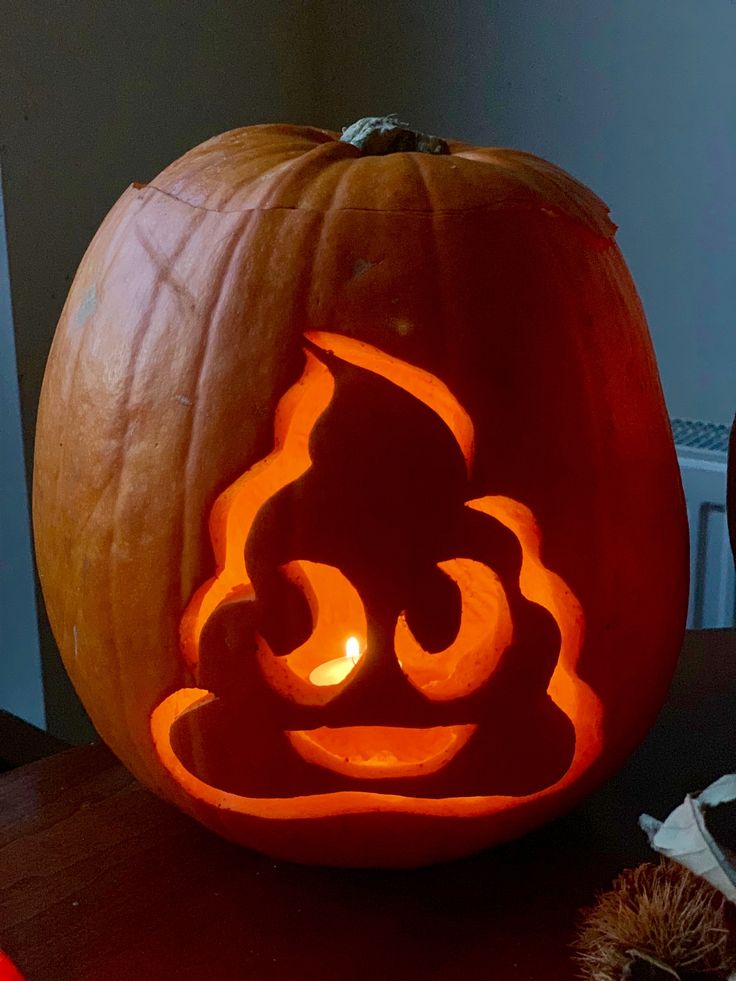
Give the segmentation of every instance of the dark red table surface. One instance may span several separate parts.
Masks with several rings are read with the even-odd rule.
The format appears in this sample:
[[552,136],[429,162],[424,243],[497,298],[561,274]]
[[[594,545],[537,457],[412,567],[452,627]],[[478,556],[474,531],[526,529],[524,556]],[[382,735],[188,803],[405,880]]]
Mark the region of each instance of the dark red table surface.
[[577,976],[569,951],[578,913],[621,869],[651,856],[636,821],[642,810],[663,817],[686,795],[736,767],[736,631],[698,631],[687,635],[677,676],[667,704],[650,735],[618,776],[569,815],[516,842],[459,862],[410,872],[337,870],[301,867],[279,862],[224,842],[143,789],[103,746],[76,748],[11,772],[0,777],[0,945],[32,981],[226,981],[233,979],[316,981],[382,981],[404,979],[557,981]]

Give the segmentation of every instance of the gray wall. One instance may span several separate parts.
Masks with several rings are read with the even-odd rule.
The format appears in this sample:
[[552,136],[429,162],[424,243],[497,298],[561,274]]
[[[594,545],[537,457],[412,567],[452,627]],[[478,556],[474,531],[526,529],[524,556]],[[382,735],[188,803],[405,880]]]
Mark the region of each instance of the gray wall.
[[[27,463],[32,459],[32,436],[45,359],[68,286],[85,248],[106,212],[131,180],[146,181],[185,150],[213,134],[242,124],[277,120],[311,122],[313,45],[308,6],[299,0],[221,0],[71,0],[61,3],[44,0],[0,0],[0,139],[19,376]],[[42,647],[49,728],[62,738],[78,741],[91,733],[67,680],[42,613]]]
[[[226,128],[259,121],[286,120],[338,127],[362,115],[396,111],[421,128],[482,143],[520,147],[550,158],[594,188],[611,205],[619,236],[647,310],[672,415],[728,422],[736,405],[736,277],[734,270],[736,215],[736,6],[733,0],[293,0],[156,0],[68,0],[0,0],[0,130],[26,449],[30,452],[43,365],[64,295],[83,250],[106,211],[130,180],[146,180],[188,147]],[[56,733],[77,739],[85,730],[45,626],[42,635],[49,724]]]
[[[320,6],[322,21],[319,89],[325,124],[336,126],[363,115],[394,111],[421,128],[485,144],[519,147],[552,160],[592,187],[609,205],[620,228],[618,239],[638,285],[650,323],[671,415],[727,423],[736,408],[736,4],[731,0],[423,0],[372,0],[325,0]],[[339,44],[328,31],[339,22]]]
[[26,485],[23,456],[11,298],[6,246],[3,199],[0,185],[0,459],[3,463],[0,467],[0,707],[40,727],[45,725],[44,695],[40,667],[40,657]]

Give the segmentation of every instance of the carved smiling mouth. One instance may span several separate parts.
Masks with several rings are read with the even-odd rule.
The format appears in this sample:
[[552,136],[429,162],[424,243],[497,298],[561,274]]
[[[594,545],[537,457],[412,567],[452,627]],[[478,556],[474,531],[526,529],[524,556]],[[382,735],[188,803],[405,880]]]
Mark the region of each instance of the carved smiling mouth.
[[358,726],[287,731],[287,736],[292,746],[306,762],[316,764],[348,777],[376,779],[395,777],[419,776],[436,772],[443,767],[465,746],[477,727],[473,724],[461,725],[439,726],[422,729],[408,727]]

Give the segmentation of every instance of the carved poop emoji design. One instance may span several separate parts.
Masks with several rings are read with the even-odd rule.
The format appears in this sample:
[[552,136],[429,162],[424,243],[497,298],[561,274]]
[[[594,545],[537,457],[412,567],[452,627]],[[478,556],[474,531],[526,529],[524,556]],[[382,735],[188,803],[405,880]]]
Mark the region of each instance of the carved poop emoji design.
[[523,504],[501,496],[472,496],[473,421],[442,381],[428,372],[343,335],[310,332],[306,337],[303,377],[281,398],[275,418],[275,449],[225,490],[212,507],[210,529],[218,572],[195,593],[181,621],[181,647],[198,686],[174,692],[154,710],[151,727],[158,754],[171,775],[188,793],[237,808],[270,802],[280,816],[296,798],[320,802],[356,790],[394,809],[405,799],[474,801],[539,793],[564,778],[575,761],[578,716],[596,700],[573,671],[584,627],[581,607],[564,582],[542,564],[536,520]]

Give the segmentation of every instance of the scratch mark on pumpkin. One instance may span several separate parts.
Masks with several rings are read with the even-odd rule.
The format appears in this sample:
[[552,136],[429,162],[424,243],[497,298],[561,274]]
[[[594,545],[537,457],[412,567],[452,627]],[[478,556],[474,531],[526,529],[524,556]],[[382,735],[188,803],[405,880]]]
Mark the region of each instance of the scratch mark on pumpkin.
[[87,290],[81,300],[74,315],[73,322],[74,329],[80,329],[94,313],[96,308],[97,303],[96,284],[93,283]]
[[194,310],[197,304],[194,295],[186,283],[173,274],[171,267],[173,258],[153,242],[150,237],[141,230],[137,230],[137,238],[144,250],[157,267],[161,280],[171,289],[180,303],[186,301],[190,310]]
[[75,623],[73,626],[73,637],[74,657],[76,660],[78,653],[78,629]]
[[193,403],[193,400],[182,394],[178,394],[174,396],[175,400],[181,404],[187,407],[191,407]]

